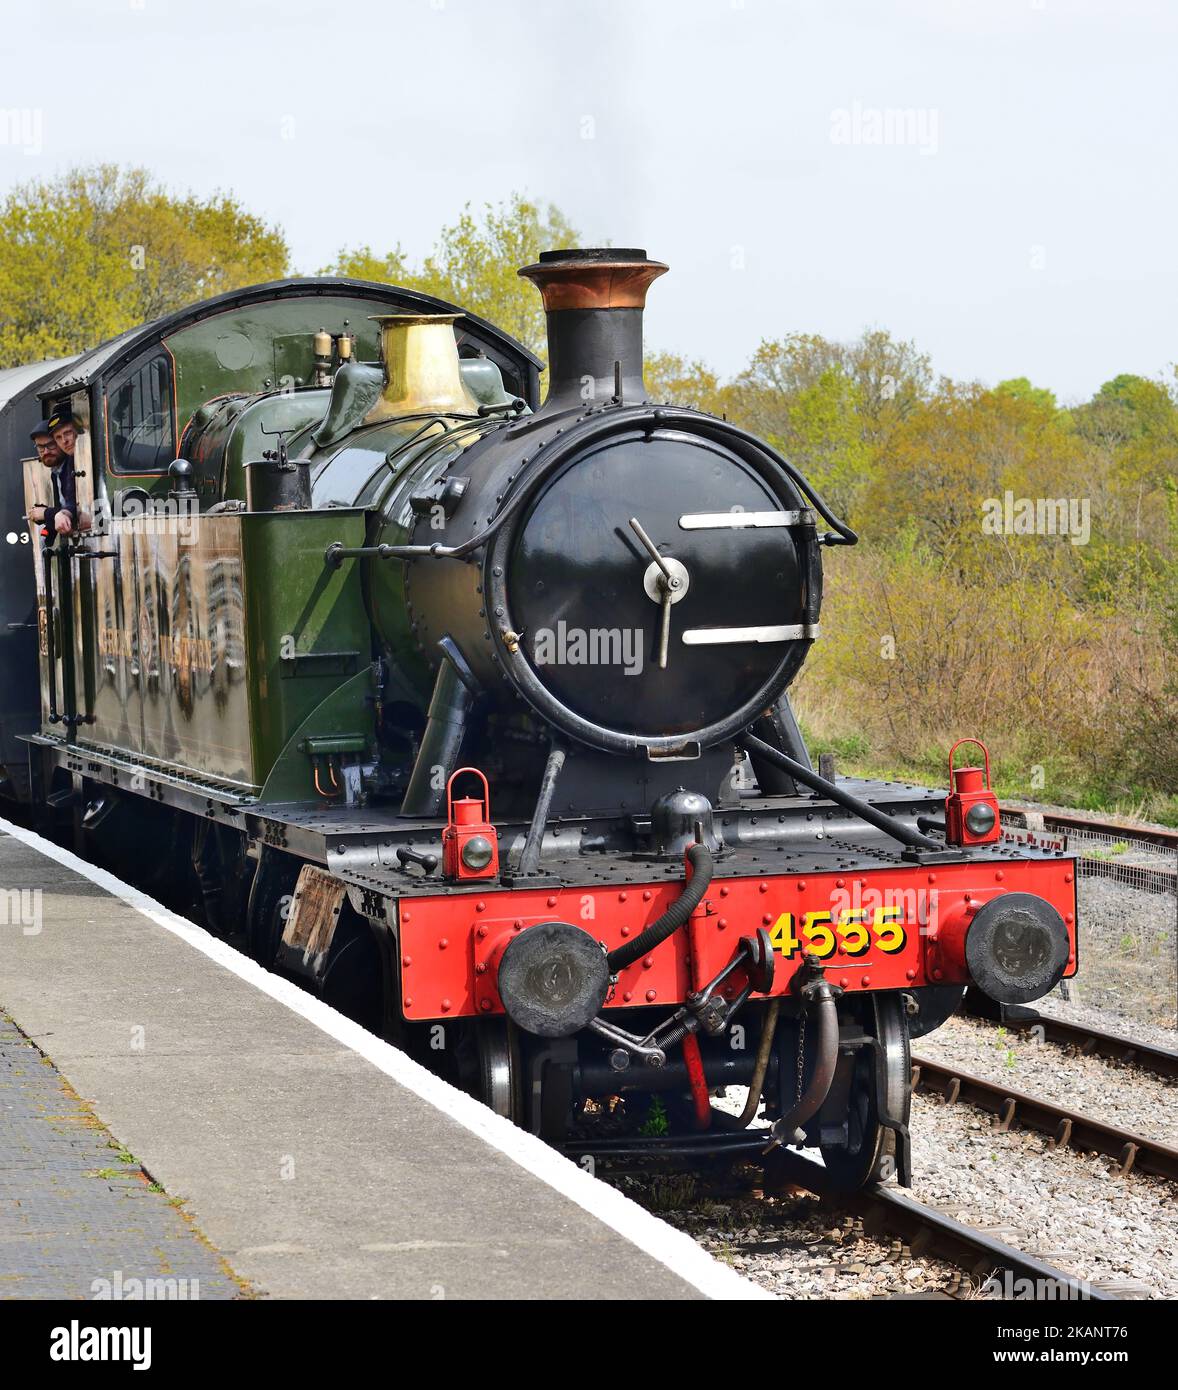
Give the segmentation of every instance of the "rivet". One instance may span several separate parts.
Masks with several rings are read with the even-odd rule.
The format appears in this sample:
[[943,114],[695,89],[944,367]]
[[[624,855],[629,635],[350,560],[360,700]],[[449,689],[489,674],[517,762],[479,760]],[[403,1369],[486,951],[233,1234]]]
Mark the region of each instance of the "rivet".
[[481,912],[485,911],[486,905],[484,901],[480,901],[476,903],[476,911]]
[[845,881],[842,877],[836,880],[836,887],[841,888],[845,887]]
[[762,920],[763,924],[768,925],[772,924],[773,921],[773,917],[771,913],[763,914]]
[[1065,915],[1065,922],[1070,925],[1074,922],[1074,914],[1069,913]]
[[406,997],[404,1000],[405,1007],[410,1009],[413,1005],[414,1001],[412,997]]
[[547,906],[551,908],[556,906],[557,902],[556,896],[549,896],[547,899]]
[[870,983],[870,977],[866,974],[861,977],[861,986],[866,989]]
[[475,967],[475,973],[480,975],[486,972],[486,966],[485,962],[479,962]]
[[518,930],[522,929],[523,925],[522,919],[517,919],[513,924],[514,929]]
[[620,930],[623,938],[630,936],[631,929],[628,925],[623,925]]
[[940,981],[943,977],[943,970],[936,968],[932,972],[934,980]]
[[411,919],[411,914],[408,912],[402,912],[402,921],[407,924]]
[[1071,883],[1073,880],[1073,876],[1071,872],[1064,874],[1064,883]]
[[759,885],[759,890],[762,894],[767,892],[769,886],[767,882],[761,882]]
[[806,881],[803,879],[797,881],[797,887],[798,891],[804,891],[806,887]]
[[448,938],[442,937],[438,942],[438,946],[440,950],[445,950],[448,946]]
[[934,883],[936,880],[936,875],[933,873],[929,873],[927,877],[929,883]]
[[489,929],[485,923],[479,925],[477,929],[477,935],[480,939],[484,939],[488,934]]
[[492,1008],[492,1001],[489,999],[484,999],[481,1001],[480,1008],[484,1011],[489,1012]]
[[619,892],[618,897],[618,901],[623,903],[627,901],[627,894],[624,892]]
[[[643,892],[643,901],[650,901],[653,895],[650,889]],[[722,889],[722,893],[726,893],[727,889]]]
[[412,963],[412,958],[408,955],[404,955],[402,963],[404,968],[409,968]]
[[649,969],[653,967],[653,957],[647,956],[643,961],[643,969]]
[[910,981],[915,980],[916,976],[916,971],[912,969],[908,969],[906,972],[906,978]]
[[646,992],[645,998],[649,1002],[653,1002],[657,996],[657,990],[651,989]]
[[839,982],[841,987],[845,989],[849,986],[849,978],[845,976],[841,977]]
[[442,1012],[449,1012],[452,1006],[450,999],[443,999],[440,1005]]
[[730,889],[728,885],[723,885],[720,889],[720,895],[724,897],[728,896],[730,892]]
[[717,925],[718,930],[724,930],[728,927],[728,922],[726,918],[719,918]]
[[1005,876],[1003,870],[998,870],[995,874],[996,881],[1003,881]]
[[632,1001],[633,997],[632,992],[628,991],[624,993],[623,998],[624,1002],[628,1003]]

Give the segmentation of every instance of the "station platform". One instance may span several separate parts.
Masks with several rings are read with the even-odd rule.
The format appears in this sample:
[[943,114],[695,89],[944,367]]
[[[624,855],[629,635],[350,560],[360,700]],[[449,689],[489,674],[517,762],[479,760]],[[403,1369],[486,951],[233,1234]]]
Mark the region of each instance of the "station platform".
[[[43,1177],[61,1151],[58,1131],[48,1137],[27,1117],[45,1113],[45,1104],[28,1104],[26,1066],[0,1066],[0,1124],[24,1106],[22,1163],[0,1189],[1,1297],[52,1293],[55,1282],[23,1281],[21,1242],[37,1229],[20,1197],[36,1192],[42,1226],[53,1228],[53,1267],[129,1275],[144,1248],[166,1243],[161,1265],[177,1278],[199,1278],[206,1297],[409,1299],[639,1299],[768,1297],[689,1239],[333,1010],[137,891],[36,835],[0,819],[0,1008],[20,1030],[0,1039],[13,1048],[35,1044],[114,1140],[163,1189],[145,1188],[173,1213],[182,1201],[186,1232],[116,1220],[75,1219],[52,1204],[73,1189]],[[95,1171],[83,1151],[70,1159],[73,1188]]]

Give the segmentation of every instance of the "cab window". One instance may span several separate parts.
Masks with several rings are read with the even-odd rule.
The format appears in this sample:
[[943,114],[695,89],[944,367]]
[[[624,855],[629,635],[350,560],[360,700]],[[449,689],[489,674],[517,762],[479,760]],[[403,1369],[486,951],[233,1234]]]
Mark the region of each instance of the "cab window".
[[172,386],[170,361],[164,354],[132,367],[109,388],[107,397],[112,465],[114,472],[124,474],[164,473],[175,457],[175,438],[172,411]]

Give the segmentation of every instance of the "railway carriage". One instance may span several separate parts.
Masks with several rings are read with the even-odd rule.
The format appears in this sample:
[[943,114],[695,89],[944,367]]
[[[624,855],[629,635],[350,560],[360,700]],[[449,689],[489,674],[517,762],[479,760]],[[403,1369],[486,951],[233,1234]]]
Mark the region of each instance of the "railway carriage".
[[[950,766],[947,791],[816,774],[791,709],[788,691],[820,629],[823,549],[856,539],[788,459],[723,419],[650,401],[641,374],[646,290],[666,267],[636,250],[551,251],[525,269],[547,307],[550,381],[541,406],[538,360],[495,328],[453,306],[399,289],[341,281],[297,281],[240,292],[136,331],[27,386],[28,401],[72,408],[82,425],[78,491],[95,524],[50,553],[20,545],[40,636],[21,669],[41,689],[39,722],[25,733],[28,796],[43,814],[67,817],[81,849],[162,886],[184,884],[211,929],[226,934],[566,1151],[700,1163],[802,1144],[820,1147],[833,1182],[850,1188],[908,1167],[909,1038],[943,1023],[970,982],[1004,1003],[1034,1000],[1076,969],[1075,862],[1003,838],[985,767]],[[726,1087],[748,1088],[738,1116],[713,1104]],[[26,466],[27,502],[42,481]]]

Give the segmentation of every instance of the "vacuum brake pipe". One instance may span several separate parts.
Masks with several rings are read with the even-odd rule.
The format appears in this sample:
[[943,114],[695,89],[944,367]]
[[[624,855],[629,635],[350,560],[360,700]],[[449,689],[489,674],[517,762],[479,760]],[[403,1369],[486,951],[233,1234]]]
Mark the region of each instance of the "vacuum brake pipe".
[[686,924],[692,913],[698,906],[711,883],[714,870],[714,861],[707,846],[696,842],[686,850],[686,860],[692,871],[691,877],[682,893],[659,918],[635,938],[610,952],[607,958],[610,974],[615,975],[648,953]]
[[810,997],[817,1005],[817,1042],[815,1067],[809,1083],[796,1105],[773,1123],[770,1131],[772,1138],[765,1152],[778,1145],[805,1145],[804,1127],[822,1107],[833,1081],[838,1060],[839,1036],[838,1014],[833,987],[822,979],[812,989]]
[[852,812],[860,818],[906,846],[944,853],[946,845],[906,826],[859,798],[852,795],[752,734],[745,734],[740,742],[753,755],[764,759],[787,771],[797,781],[809,786]]

